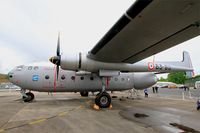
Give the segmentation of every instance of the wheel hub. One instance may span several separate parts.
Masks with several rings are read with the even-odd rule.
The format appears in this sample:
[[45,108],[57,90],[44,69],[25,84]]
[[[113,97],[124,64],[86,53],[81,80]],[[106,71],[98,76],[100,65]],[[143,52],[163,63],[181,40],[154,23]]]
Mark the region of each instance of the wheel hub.
[[108,103],[108,98],[106,96],[102,96],[104,97],[101,97],[100,102],[105,105],[106,104]]

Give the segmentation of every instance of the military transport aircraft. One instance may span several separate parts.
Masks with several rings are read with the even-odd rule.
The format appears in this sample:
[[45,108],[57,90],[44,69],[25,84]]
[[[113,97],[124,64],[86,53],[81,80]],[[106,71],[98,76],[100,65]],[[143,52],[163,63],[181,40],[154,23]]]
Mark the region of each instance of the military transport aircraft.
[[191,72],[193,70],[190,58],[188,52],[183,52],[183,62],[141,62],[141,60],[197,36],[200,34],[200,1],[198,0],[137,0],[122,16],[114,25],[103,37],[96,45],[95,47],[86,54],[80,53],[76,55],[60,55],[60,39],[58,36],[58,40],[56,56],[51,57],[50,60],[56,67],[32,66],[19,66],[15,68],[9,73],[10,81],[15,84],[21,87],[21,91],[24,101],[27,102],[34,100],[34,94],[30,91],[53,92],[80,92],[82,96],[87,96],[89,92],[99,92],[96,97],[95,102],[98,106],[105,108],[110,106],[111,102],[111,98],[107,91],[118,91],[132,89],[143,89],[151,86],[157,82],[156,73],[165,73],[173,71],[182,71]]

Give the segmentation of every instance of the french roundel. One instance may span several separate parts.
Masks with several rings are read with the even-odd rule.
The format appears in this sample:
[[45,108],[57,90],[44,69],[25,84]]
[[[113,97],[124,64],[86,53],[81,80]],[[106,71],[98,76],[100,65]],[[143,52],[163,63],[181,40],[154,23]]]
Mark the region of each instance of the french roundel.
[[153,62],[149,62],[148,65],[148,70],[154,70],[154,63]]

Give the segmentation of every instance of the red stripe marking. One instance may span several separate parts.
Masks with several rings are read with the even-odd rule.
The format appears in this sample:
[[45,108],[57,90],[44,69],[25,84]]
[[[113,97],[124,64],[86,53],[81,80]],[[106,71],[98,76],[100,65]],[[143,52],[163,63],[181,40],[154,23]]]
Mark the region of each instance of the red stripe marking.
[[56,66],[54,66],[54,92],[56,92]]
[[109,83],[109,77],[107,77],[106,80],[106,85],[108,89]]

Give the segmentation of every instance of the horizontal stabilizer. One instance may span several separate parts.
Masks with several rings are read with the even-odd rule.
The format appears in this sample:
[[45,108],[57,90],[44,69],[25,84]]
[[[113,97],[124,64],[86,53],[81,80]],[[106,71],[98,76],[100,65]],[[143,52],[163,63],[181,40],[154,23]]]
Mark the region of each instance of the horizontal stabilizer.
[[186,72],[186,76],[188,77],[192,77],[193,75],[193,68],[190,56],[188,52],[184,51],[183,54],[183,59],[182,61],[178,61],[164,62],[156,62],[164,65],[169,65],[172,69],[169,71],[161,71],[155,74],[170,72],[171,71],[184,71]]

